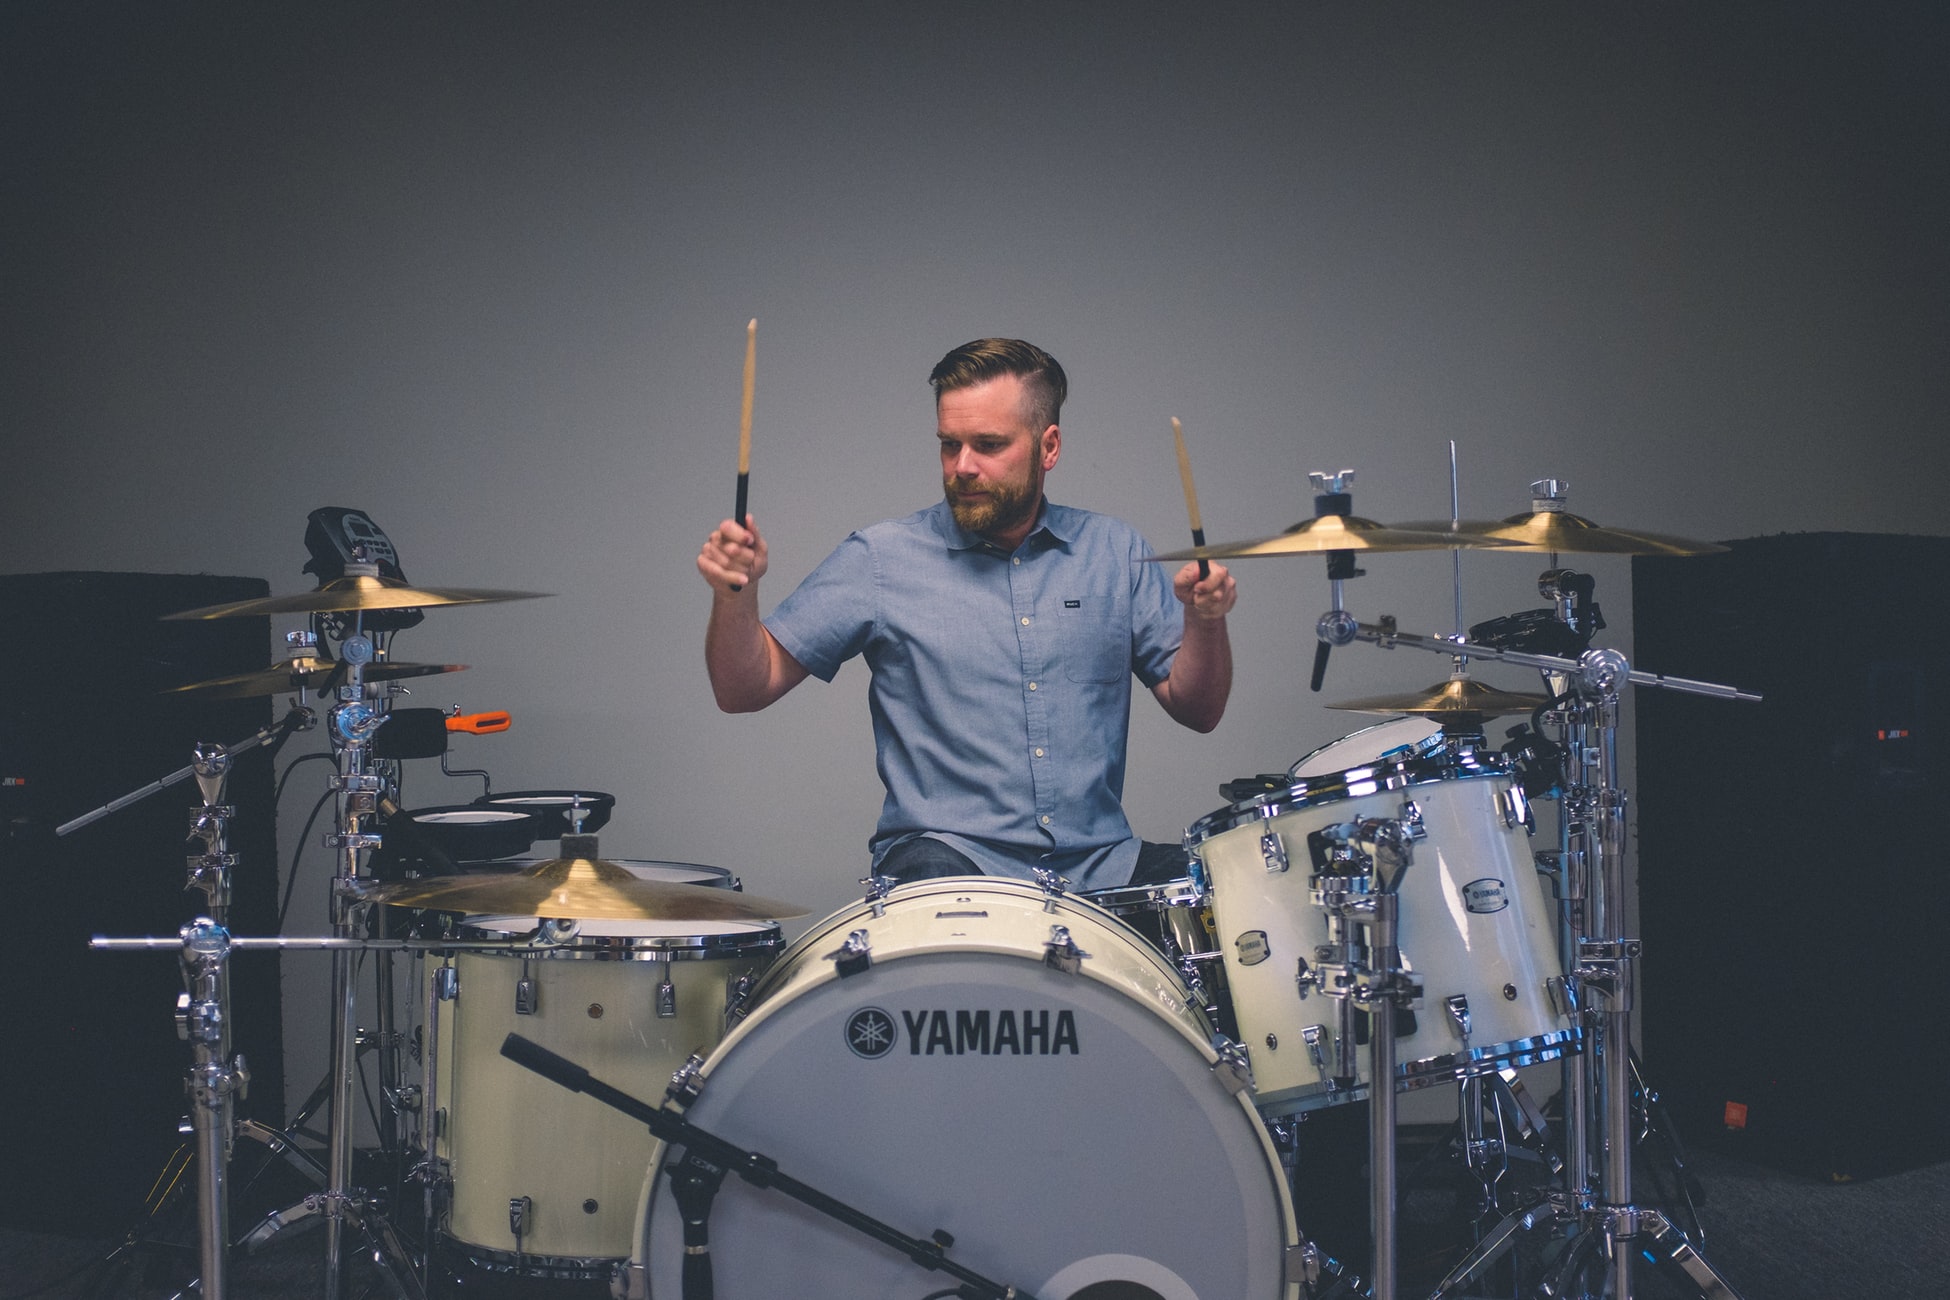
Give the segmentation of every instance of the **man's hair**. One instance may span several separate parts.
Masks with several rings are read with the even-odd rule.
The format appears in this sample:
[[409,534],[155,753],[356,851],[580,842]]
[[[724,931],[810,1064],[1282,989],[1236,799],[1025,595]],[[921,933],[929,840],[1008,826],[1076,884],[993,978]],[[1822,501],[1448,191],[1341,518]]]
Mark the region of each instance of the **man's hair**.
[[942,392],[970,387],[1002,375],[1015,375],[1023,381],[1026,417],[1037,432],[1059,422],[1061,406],[1067,395],[1067,378],[1062,367],[1049,354],[1034,345],[1018,339],[986,338],[969,342],[950,351],[933,369],[930,379],[938,403]]

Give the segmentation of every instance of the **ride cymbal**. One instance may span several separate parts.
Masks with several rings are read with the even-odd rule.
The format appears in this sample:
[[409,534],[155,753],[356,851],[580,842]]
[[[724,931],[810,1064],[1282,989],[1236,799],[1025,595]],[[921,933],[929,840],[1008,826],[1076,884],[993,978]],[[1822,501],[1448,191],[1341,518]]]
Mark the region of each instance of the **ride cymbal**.
[[407,609],[498,602],[538,598],[550,593],[475,588],[421,588],[381,576],[346,574],[308,592],[251,599],[191,609],[163,616],[166,620],[202,620],[293,613],[317,613]]
[[[261,670],[169,688],[160,693],[193,695],[205,698],[224,699],[277,695],[302,690],[323,693],[343,680],[342,671],[345,666],[336,660],[310,655],[301,655]],[[465,671],[468,666],[455,664],[427,664],[387,661],[366,664],[362,678],[367,682],[393,680]]]
[[1510,544],[1484,535],[1465,535],[1442,529],[1393,528],[1358,516],[1328,514],[1306,519],[1269,538],[1191,548],[1147,557],[1155,561],[1218,560],[1264,556],[1316,555],[1336,551],[1395,552],[1465,548],[1498,549]]
[[366,897],[389,905],[454,912],[524,915],[556,919],[639,919],[685,921],[758,921],[787,919],[806,915],[809,910],[791,903],[708,886],[644,879],[614,863],[595,858],[595,836],[564,836],[564,851],[579,855],[546,861],[514,874],[486,876],[446,876],[403,881],[377,886]]
[[1428,717],[1438,721],[1529,714],[1547,701],[1545,695],[1502,691],[1463,676],[1452,678],[1423,692],[1369,697],[1327,704],[1330,709],[1393,715],[1405,714]]

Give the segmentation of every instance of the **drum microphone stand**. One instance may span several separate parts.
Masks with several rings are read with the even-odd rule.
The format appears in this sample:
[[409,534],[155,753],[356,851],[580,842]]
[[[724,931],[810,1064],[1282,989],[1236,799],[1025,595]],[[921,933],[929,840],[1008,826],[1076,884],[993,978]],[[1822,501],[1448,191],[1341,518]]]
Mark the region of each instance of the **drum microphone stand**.
[[682,1267],[682,1300],[710,1300],[714,1291],[706,1226],[711,1201],[726,1174],[734,1173],[755,1187],[773,1189],[894,1249],[925,1270],[945,1273],[963,1284],[956,1293],[970,1300],[1036,1300],[1028,1291],[991,1280],[945,1258],[954,1238],[939,1229],[927,1240],[912,1237],[780,1171],[775,1161],[757,1152],[741,1149],[699,1127],[674,1110],[652,1106],[591,1075],[587,1069],[512,1032],[503,1040],[501,1055],[571,1091],[583,1093],[645,1124],[656,1139],[684,1149],[685,1159],[671,1170],[672,1191],[684,1223],[685,1256]]
[[[1726,686],[1636,671],[1617,650],[1591,650],[1574,659],[1515,651],[1471,641],[1403,633],[1386,616],[1379,625],[1359,624],[1355,637],[1388,650],[1399,646],[1529,666],[1564,681],[1573,762],[1594,769],[1587,809],[1596,831],[1584,830],[1586,894],[1591,904],[1588,933],[1578,936],[1573,984],[1582,991],[1582,1011],[1596,1031],[1594,1047],[1602,1127],[1603,1159],[1597,1198],[1587,1192],[1585,1152],[1573,1150],[1574,1185],[1548,1217],[1541,1206],[1512,1215],[1496,1228],[1437,1287],[1430,1300],[1440,1300],[1511,1249],[1517,1231],[1540,1226],[1547,1218],[1578,1225],[1549,1294],[1559,1296],[1596,1249],[1605,1251],[1613,1300],[1632,1300],[1633,1256],[1644,1236],[1657,1245],[1667,1263],[1693,1284],[1702,1300],[1741,1300],[1738,1294],[1659,1210],[1634,1204],[1631,1173],[1631,1020],[1642,941],[1625,935],[1625,797],[1619,783],[1616,746],[1620,691],[1628,684],[1756,703],[1761,697]],[[1567,1110],[1580,1099],[1567,1097]],[[1587,810],[1572,809],[1573,820]]]

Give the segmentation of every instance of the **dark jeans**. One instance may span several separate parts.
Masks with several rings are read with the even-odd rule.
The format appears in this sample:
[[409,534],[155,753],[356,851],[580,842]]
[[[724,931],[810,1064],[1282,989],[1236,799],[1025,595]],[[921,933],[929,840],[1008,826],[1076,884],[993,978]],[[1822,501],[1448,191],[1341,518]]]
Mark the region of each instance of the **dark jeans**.
[[[941,841],[922,835],[890,849],[876,870],[876,874],[892,877],[902,883],[952,876],[984,874],[969,857]],[[1189,873],[1189,862],[1182,846],[1143,841],[1131,883],[1135,885],[1159,884],[1186,877]]]

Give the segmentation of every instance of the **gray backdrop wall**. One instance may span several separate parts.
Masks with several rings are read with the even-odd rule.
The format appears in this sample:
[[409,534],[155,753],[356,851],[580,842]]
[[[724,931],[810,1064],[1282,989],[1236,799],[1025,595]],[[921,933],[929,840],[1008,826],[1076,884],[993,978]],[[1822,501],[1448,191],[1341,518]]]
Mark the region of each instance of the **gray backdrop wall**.
[[[947,347],[981,334],[1021,334],[1053,350],[1074,379],[1054,497],[1128,517],[1164,548],[1186,540],[1168,417],[1183,418],[1212,539],[1266,535],[1310,512],[1306,470],[1356,467],[1356,510],[1385,521],[1446,513],[1446,440],[1459,443],[1465,515],[1522,511],[1532,477],[1568,478],[1574,509],[1603,523],[1717,538],[1802,530],[1946,532],[1947,22],[1934,4],[1733,3],[1583,6],[1503,2],[1465,5],[187,5],[11,3],[0,9],[0,140],[4,140],[4,568],[242,572],[301,590],[305,512],[324,503],[363,507],[392,535],[416,581],[549,590],[553,600],[436,613],[397,642],[402,657],[475,665],[415,688],[414,702],[513,711],[512,732],[456,745],[504,788],[586,783],[619,796],[608,851],[734,866],[752,888],[829,911],[854,893],[879,800],[858,665],[751,718],[717,714],[700,663],[707,593],[691,564],[704,533],[731,508],[743,322],[761,320],[752,504],[774,547],[769,605],[854,526],[922,506],[938,493],[926,372]],[[1218,781],[1279,766],[1360,723],[1321,700],[1433,684],[1446,665],[1414,652],[1345,651],[1320,698],[1303,688],[1325,584],[1317,561],[1241,563],[1235,704],[1215,734],[1193,737],[1138,700],[1126,802],[1141,833],[1168,840],[1218,803]],[[1452,621],[1448,558],[1381,556],[1350,592],[1355,610],[1441,633]],[[301,1096],[322,1063],[323,964],[288,961],[292,1086]],[[1538,557],[1465,557],[1469,619],[1535,606]],[[1593,557],[1614,645],[1630,650],[1628,563]],[[322,929],[326,854],[306,857],[293,932]],[[473,794],[416,770],[409,804]],[[285,805],[286,852],[315,786]],[[1531,683],[1492,664],[1480,676],[1516,689]]]

